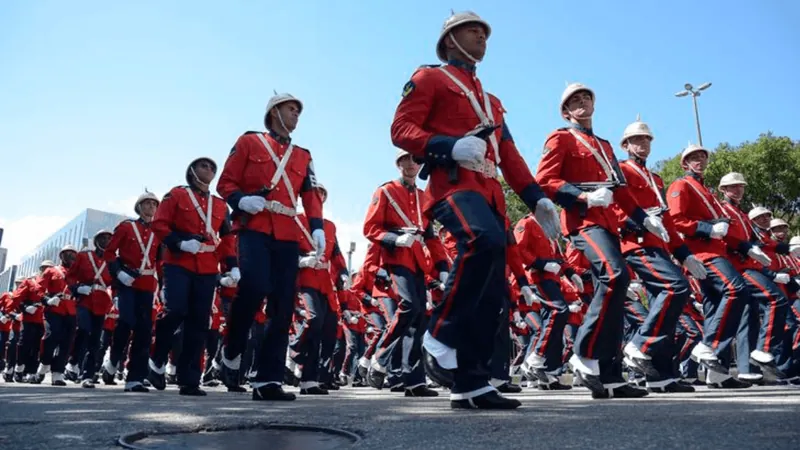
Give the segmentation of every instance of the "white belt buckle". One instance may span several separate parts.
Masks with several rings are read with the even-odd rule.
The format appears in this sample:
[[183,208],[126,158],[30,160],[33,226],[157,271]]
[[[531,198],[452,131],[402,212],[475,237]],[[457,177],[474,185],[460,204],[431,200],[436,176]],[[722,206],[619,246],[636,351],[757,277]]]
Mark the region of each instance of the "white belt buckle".
[[198,252],[199,253],[205,253],[212,252],[216,250],[216,246],[212,245],[202,244]]

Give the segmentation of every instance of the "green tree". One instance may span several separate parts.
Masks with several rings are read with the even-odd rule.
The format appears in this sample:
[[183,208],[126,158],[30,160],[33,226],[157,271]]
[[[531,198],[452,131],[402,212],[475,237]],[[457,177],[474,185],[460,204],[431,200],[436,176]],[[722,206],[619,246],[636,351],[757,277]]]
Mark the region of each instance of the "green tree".
[[[748,184],[743,206],[746,211],[754,205],[764,206],[772,211],[775,217],[780,217],[787,221],[794,232],[800,231],[800,142],[794,141],[787,137],[776,137],[771,133],[761,134],[755,142],[745,142],[736,146],[722,142],[712,153],[705,177],[706,185],[716,189],[722,176],[730,172],[739,172],[743,174]],[[680,154],[670,159],[658,162],[653,169],[663,177],[666,186],[685,173],[680,166]]]
[[503,190],[507,208],[506,212],[512,226],[530,212],[529,209],[522,200],[511,188],[502,176],[499,180]]

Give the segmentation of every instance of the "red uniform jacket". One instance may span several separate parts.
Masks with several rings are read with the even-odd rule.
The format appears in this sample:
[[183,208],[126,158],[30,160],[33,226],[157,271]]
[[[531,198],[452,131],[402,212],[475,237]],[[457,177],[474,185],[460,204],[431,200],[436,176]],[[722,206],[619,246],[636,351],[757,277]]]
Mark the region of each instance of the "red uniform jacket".
[[701,324],[703,323],[703,316],[694,306],[695,301],[702,304],[704,299],[702,288],[699,281],[693,277],[686,271],[683,272],[689,282],[690,287],[693,298],[686,302],[684,306],[683,312],[696,320]]
[[[339,247],[336,235],[336,228],[334,223],[324,218],[323,225],[326,241],[324,255],[319,261],[319,268],[300,268],[298,274],[298,280],[299,286],[314,289],[325,295],[329,295],[333,293],[333,285],[329,268],[335,265],[335,271],[340,271],[339,275],[343,274],[341,271],[343,267],[346,275],[346,265]],[[309,233],[309,237],[303,236],[299,243],[300,256],[316,252],[315,251],[310,240],[310,231],[307,217],[303,213],[297,217],[302,227]]]
[[[43,324],[44,320],[43,315],[44,308],[41,303],[42,299],[42,290],[39,284],[40,277],[32,277],[24,280],[16,290],[11,293],[11,301],[8,310],[10,312],[17,311],[22,314],[22,323],[30,323]],[[32,315],[23,310],[29,305],[34,305],[38,307]]]
[[[504,118],[505,110],[498,98],[485,93],[473,67],[458,62],[441,67],[424,67],[417,70],[405,87],[402,100],[397,108],[391,128],[392,141],[395,146],[409,152],[418,160],[424,160],[430,170],[430,180],[426,189],[430,193],[422,207],[427,210],[435,203],[458,191],[471,191],[479,193],[500,213],[505,215],[506,207],[501,185],[497,179],[457,165],[452,158],[452,149],[457,140],[479,127],[482,123],[466,94],[447,74],[454,76],[473,94],[486,115],[491,112],[493,125],[498,126],[491,139],[487,139],[486,161],[499,166],[505,179],[511,187],[532,210],[543,195],[516,146]],[[448,168],[457,166],[458,183],[451,183]],[[489,110],[485,108],[488,96]]]
[[[151,224],[138,220],[126,220],[117,225],[113,233],[111,240],[104,253],[104,257],[108,265],[112,275],[115,279],[119,270],[123,270],[135,278],[132,288],[148,292],[155,292],[157,287],[156,272],[156,259],[161,241],[152,230]],[[145,258],[145,250],[148,250]]]
[[110,332],[115,330],[118,317],[119,317],[119,310],[112,304],[111,308],[105,317],[103,324],[103,329]]
[[725,214],[720,204],[709,190],[703,184],[702,178],[696,175],[690,174],[678,179],[670,185],[667,194],[667,202],[669,209],[669,213],[673,220],[677,231],[683,234],[686,244],[695,256],[703,262],[715,257],[724,257],[728,254],[725,241],[718,239],[711,239],[710,235],[714,220],[725,218]]
[[[220,198],[187,186],[178,186],[167,193],[158,207],[152,226],[153,232],[167,246],[163,260],[164,264],[176,265],[196,274],[206,275],[219,273],[219,266],[221,262],[230,267],[238,266],[234,246],[234,239],[227,217],[227,207],[224,201]],[[200,240],[206,248],[196,254],[180,251],[180,242],[192,239]],[[210,223],[206,224],[206,219],[209,215],[209,199],[211,199]],[[193,203],[192,198],[196,199],[198,207]]]
[[533,274],[533,281],[537,283],[543,279],[549,279],[557,282],[561,274],[554,274],[544,270],[545,265],[549,262],[556,262],[562,266],[562,272],[568,268],[562,258],[557,254],[555,245],[545,234],[543,230],[534,217],[529,214],[521,219],[516,225],[514,229],[514,235],[523,263]]
[[584,287],[583,293],[580,295],[582,299],[586,299],[585,303],[589,302],[594,292],[593,279],[590,263],[583,253],[579,252],[572,244],[568,242],[565,251],[565,258],[567,263],[571,269],[575,270],[575,273],[581,277],[583,281]]
[[[549,135],[545,143],[543,154],[537,170],[537,180],[548,197],[563,207],[561,214],[562,232],[567,235],[587,227],[597,225],[614,234],[618,232],[618,219],[612,207],[604,208],[600,207],[588,208],[586,203],[579,202],[578,198],[582,191],[573,184],[578,183],[607,182],[609,177],[600,162],[594,156],[591,150],[572,134],[571,129],[598,152],[598,157],[602,158],[601,151],[612,165],[608,168],[613,173],[615,159],[613,149],[609,142],[578,126],[559,129]],[[613,192],[615,204],[637,223],[641,225],[647,214],[636,204],[625,189],[618,189]]]
[[[665,210],[661,215],[662,220],[671,241],[667,244],[657,236],[638,225],[623,212],[618,210],[622,231],[621,249],[624,254],[643,248],[660,248],[675,255],[679,262],[683,262],[690,253],[689,248],[685,244],[683,239],[678,233],[671,216]],[[642,209],[661,208],[667,207],[664,198],[664,183],[660,176],[652,172],[645,166],[631,159],[622,162],[620,166],[627,183],[626,189],[630,195]]]
[[[581,301],[580,294],[570,280],[565,277],[561,277],[559,281],[562,293],[566,303],[569,304]],[[585,314],[588,309],[588,303],[583,302],[581,310],[577,312],[570,312],[568,316],[568,324],[579,326],[582,322]]]
[[370,278],[369,285],[367,281],[370,276],[365,274],[365,266],[362,265],[361,270],[354,276],[351,290],[357,297],[360,303],[360,311],[366,315],[375,312],[379,312],[379,309],[371,304],[372,281]]
[[[417,235],[423,238],[438,271],[448,271],[447,258],[441,241],[433,232],[433,228],[427,216],[422,214],[421,203],[427,194],[415,186],[406,185],[402,180],[395,180],[384,184],[375,191],[365,219],[363,231],[366,238],[382,249],[380,256],[384,264],[402,266],[414,272],[420,271],[426,273],[431,270],[421,242],[417,241],[410,247],[396,247],[395,242],[402,233],[401,228],[408,227],[417,229]],[[402,216],[398,211],[402,211]]]
[[522,256],[521,251],[514,235],[509,229],[507,242],[508,244],[506,253],[507,271],[507,276],[509,271],[516,280],[520,288],[529,284],[525,270],[526,265]]
[[[366,330],[366,321],[361,313],[360,304],[357,293],[349,290],[341,290],[337,291],[338,302],[342,312],[343,324],[350,330],[360,333],[364,333]],[[350,323],[347,317],[343,312],[348,311],[357,314],[358,322],[354,324]]]
[[[74,297],[78,299],[78,305],[86,307],[94,315],[105,315],[110,309],[112,301],[107,288],[111,285],[112,279],[107,264],[102,255],[96,251],[85,250],[78,253],[78,257],[67,272],[67,282]],[[76,290],[82,285],[92,287],[92,292],[88,295],[79,295]]]
[[[302,241],[304,238],[292,217],[265,210],[251,216],[240,210],[238,205],[241,198],[250,195],[266,195],[261,190],[272,187],[265,197],[269,201],[275,201],[288,208],[297,209],[297,205],[292,202],[292,197],[296,201],[301,198],[304,211],[309,218],[310,231],[322,228],[322,206],[321,199],[315,188],[317,184],[310,151],[294,145],[274,133],[269,134],[250,131],[239,137],[226,162],[217,186],[217,192],[226,200],[233,210],[234,219],[233,224],[235,229],[250,229],[270,235],[281,241]],[[291,145],[293,149],[284,172],[291,186],[290,193],[283,176],[271,187],[271,181],[278,167],[263,142],[262,138],[267,142],[278,159],[282,160]]]
[[[5,292],[0,294],[0,315],[7,315],[10,311],[10,307],[11,297],[11,293]],[[12,317],[8,316],[7,319],[8,319],[6,323],[0,323],[0,332],[10,332],[15,321]],[[0,349],[0,352],[4,352],[6,349]],[[5,352],[1,355],[5,356]]]
[[726,199],[722,204],[724,209],[725,215],[730,218],[730,224],[728,232],[724,239],[727,245],[730,260],[739,271],[750,269],[759,270],[765,267],[747,255],[747,252],[757,243],[758,238],[754,230],[754,226],[747,215],[737,206]]
[[221,298],[218,292],[215,292],[215,296],[213,301],[210,319],[209,329],[213,331],[219,331],[219,330],[224,319],[222,308]]
[[40,281],[41,295],[43,296],[50,297],[61,294],[61,300],[58,306],[46,306],[47,310],[56,314],[74,316],[76,313],[76,307],[75,302],[67,285],[66,277],[67,269],[62,266],[48,267],[43,273]]

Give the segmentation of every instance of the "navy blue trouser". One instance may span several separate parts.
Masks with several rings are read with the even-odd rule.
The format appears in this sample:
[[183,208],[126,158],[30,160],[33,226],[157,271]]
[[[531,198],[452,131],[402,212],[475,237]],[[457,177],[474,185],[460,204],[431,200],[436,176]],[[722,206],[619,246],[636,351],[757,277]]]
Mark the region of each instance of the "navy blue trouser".
[[433,216],[456,239],[458,252],[451,269],[442,300],[432,311],[428,329],[431,335],[445,345],[456,350],[458,367],[454,373],[454,383],[450,394],[469,394],[489,386],[490,373],[489,364],[494,348],[494,337],[497,327],[496,319],[506,295],[506,281],[505,277],[507,237],[504,217],[479,193],[461,190],[434,205],[432,209]]
[[224,351],[224,357],[230,361],[244,353],[248,335],[257,310],[267,297],[265,313],[267,317],[263,339],[258,358],[256,382],[265,382],[282,383],[291,322],[294,309],[298,268],[299,244],[293,241],[279,241],[270,235],[250,230],[244,230],[239,233],[238,243],[240,271],[242,277],[238,285],[238,298],[231,304],[230,317]]
[[334,321],[334,341],[335,335],[336,313],[330,308],[327,296],[315,289],[307,287],[300,287],[301,302],[306,313],[305,318],[302,322],[293,342],[292,349],[296,354],[294,361],[303,366],[302,375],[300,381],[320,381],[321,351],[324,331],[329,332],[330,324],[326,327],[326,322]]
[[694,379],[698,378],[698,363],[691,359],[691,352],[695,345],[703,340],[702,326],[695,318],[683,312],[679,317],[676,328],[676,336],[677,360],[680,366],[681,376],[684,378],[689,378]]
[[[97,355],[100,344],[100,340],[102,332],[102,327],[105,319],[105,315],[96,315],[86,307],[78,305],[76,312],[77,328],[73,352],[74,361],[80,361],[81,375],[81,380],[93,379],[96,374],[95,370],[97,365]],[[71,360],[72,364],[77,364]]]
[[[373,335],[367,344],[363,356],[368,359],[372,357],[377,349],[377,345],[386,329],[387,322],[384,317],[382,308],[379,312],[375,312],[369,313],[366,317],[368,325],[373,328]],[[378,297],[377,300],[382,304],[385,299],[394,303],[391,299]]]
[[151,358],[158,367],[164,367],[173,344],[173,337],[177,329],[183,324],[183,344],[177,363],[177,383],[181,386],[199,386],[202,373],[200,366],[209,327],[209,320],[217,279],[217,274],[202,275],[194,273],[182,267],[174,265],[164,265],[163,276],[164,308],[157,318],[155,330],[155,346]]
[[39,359],[40,342],[44,332],[44,325],[31,322],[23,322],[20,331],[20,337],[17,343],[17,365],[25,365],[23,374],[32,374],[37,371]]
[[676,352],[675,341],[675,331],[677,322],[690,295],[689,283],[678,266],[670,258],[666,251],[660,248],[643,248],[630,252],[625,255],[630,267],[639,277],[648,294],[649,302],[649,311],[633,336],[631,342],[643,353],[652,357],[652,363],[661,375],[660,380],[652,379],[647,381],[658,381],[671,378],[674,374],[674,360]]
[[540,313],[537,311],[530,311],[522,318],[531,330],[531,336],[527,340],[527,344],[524,350],[524,358],[526,359],[532,351],[538,335],[542,330],[542,319]]
[[8,332],[7,345],[3,347],[0,347],[0,351],[5,355],[6,367],[13,369],[17,362],[17,346],[19,338],[21,333],[19,329],[12,326],[11,330]]
[[118,289],[117,303],[119,314],[113,335],[109,355],[111,364],[115,367],[119,367],[119,362],[124,356],[124,352],[130,341],[127,366],[128,371],[126,381],[131,382],[143,382],[148,372],[148,361],[152,336],[152,313],[154,293],[140,290],[122,285]]
[[260,354],[260,350],[263,340],[266,327],[266,324],[260,324],[254,321],[251,327],[246,344],[244,354],[243,352],[239,374],[239,384],[243,383],[247,380],[248,374],[252,368],[258,369],[258,358]]
[[333,357],[337,340],[339,322],[337,313],[328,307],[328,312],[322,325],[320,346],[319,350],[318,381],[325,384],[333,384],[335,375]]
[[759,350],[777,356],[782,352],[784,328],[786,321],[786,315],[789,308],[788,302],[783,292],[773,280],[760,271],[747,268],[742,274],[750,294],[750,300],[745,306],[737,335],[737,367],[740,373],[758,373],[758,369],[749,363],[751,350]]
[[498,314],[494,339],[494,346],[493,353],[490,360],[490,374],[492,379],[510,381],[509,371],[510,367],[511,343],[511,337],[509,323],[509,301],[507,298]]
[[50,311],[45,311],[45,332],[42,341],[42,350],[40,362],[45,365],[51,365],[50,369],[52,373],[64,373],[65,368],[76,325],[76,320],[75,316],[57,314]]
[[545,372],[553,372],[559,370],[563,364],[563,336],[569,313],[566,302],[562,294],[560,284],[552,279],[543,279],[538,282],[537,286],[543,300],[539,313],[541,318],[541,328],[535,339],[533,350],[537,355],[545,358]]
[[581,230],[570,237],[576,249],[584,254],[590,263],[594,284],[594,295],[576,337],[573,350],[578,357],[599,360],[601,382],[606,383],[614,383],[622,380],[621,365],[619,358],[623,336],[624,305],[627,297],[627,289],[630,283],[630,277],[625,259],[621,252],[619,238],[610,232],[598,226],[592,226]]
[[341,367],[341,372],[348,376],[354,376],[358,380],[358,361],[364,354],[365,348],[366,346],[363,333],[349,329],[350,328],[344,327],[345,353]]
[[[413,272],[404,266],[395,265],[388,267],[394,290],[400,298],[386,330],[377,345],[376,356],[378,363],[384,367],[389,368],[391,359],[399,357],[402,365],[408,366],[403,372],[403,381],[408,387],[424,383],[424,369],[420,363],[422,337],[425,331],[423,324],[426,308],[426,293],[424,281],[424,274],[420,272]],[[418,367],[416,370],[408,369]]]
[[731,358],[731,345],[739,327],[744,307],[749,301],[749,290],[742,276],[726,258],[720,257],[715,257],[703,262],[708,274],[706,279],[700,281],[703,297],[703,311],[704,315],[703,332],[703,343],[713,349],[714,353],[720,360],[723,365],[729,366]]
[[[6,351],[6,346],[10,339],[11,335],[14,332],[10,330],[8,331],[0,331],[0,371],[4,370],[6,367],[7,354]],[[9,365],[10,368],[14,366]]]
[[[398,351],[392,352],[387,365],[386,364],[387,372],[386,383],[391,387],[403,384],[402,367],[403,352],[402,349],[404,345],[402,339],[397,345]],[[378,298],[379,306],[383,319],[384,326],[380,335],[376,338],[374,354],[376,356],[379,349],[378,345],[383,337],[388,331],[390,325],[393,321],[398,309],[398,302],[389,297],[382,297]]]
[[785,374],[787,379],[800,376],[800,299],[795,299],[792,304],[787,310],[786,317],[786,328],[783,334],[783,348],[776,361],[779,369]]

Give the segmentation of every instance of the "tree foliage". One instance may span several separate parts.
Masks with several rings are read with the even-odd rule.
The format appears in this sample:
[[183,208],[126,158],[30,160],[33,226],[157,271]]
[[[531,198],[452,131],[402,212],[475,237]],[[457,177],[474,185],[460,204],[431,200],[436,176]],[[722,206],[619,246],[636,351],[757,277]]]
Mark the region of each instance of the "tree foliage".
[[522,200],[511,188],[502,176],[499,180],[501,184],[506,202],[507,210],[506,212],[511,224],[513,225],[529,213],[529,209]]
[[[748,211],[752,205],[764,206],[772,211],[775,217],[780,217],[787,221],[794,232],[800,231],[800,142],[794,141],[787,137],[775,137],[770,132],[762,135],[754,142],[745,142],[737,146],[732,146],[727,143],[722,143],[712,152],[705,176],[706,185],[716,188],[722,176],[730,172],[738,172],[743,174],[748,184],[742,206]],[[685,173],[680,166],[680,154],[673,158],[658,162],[654,167],[655,171],[661,175],[666,186]]]

